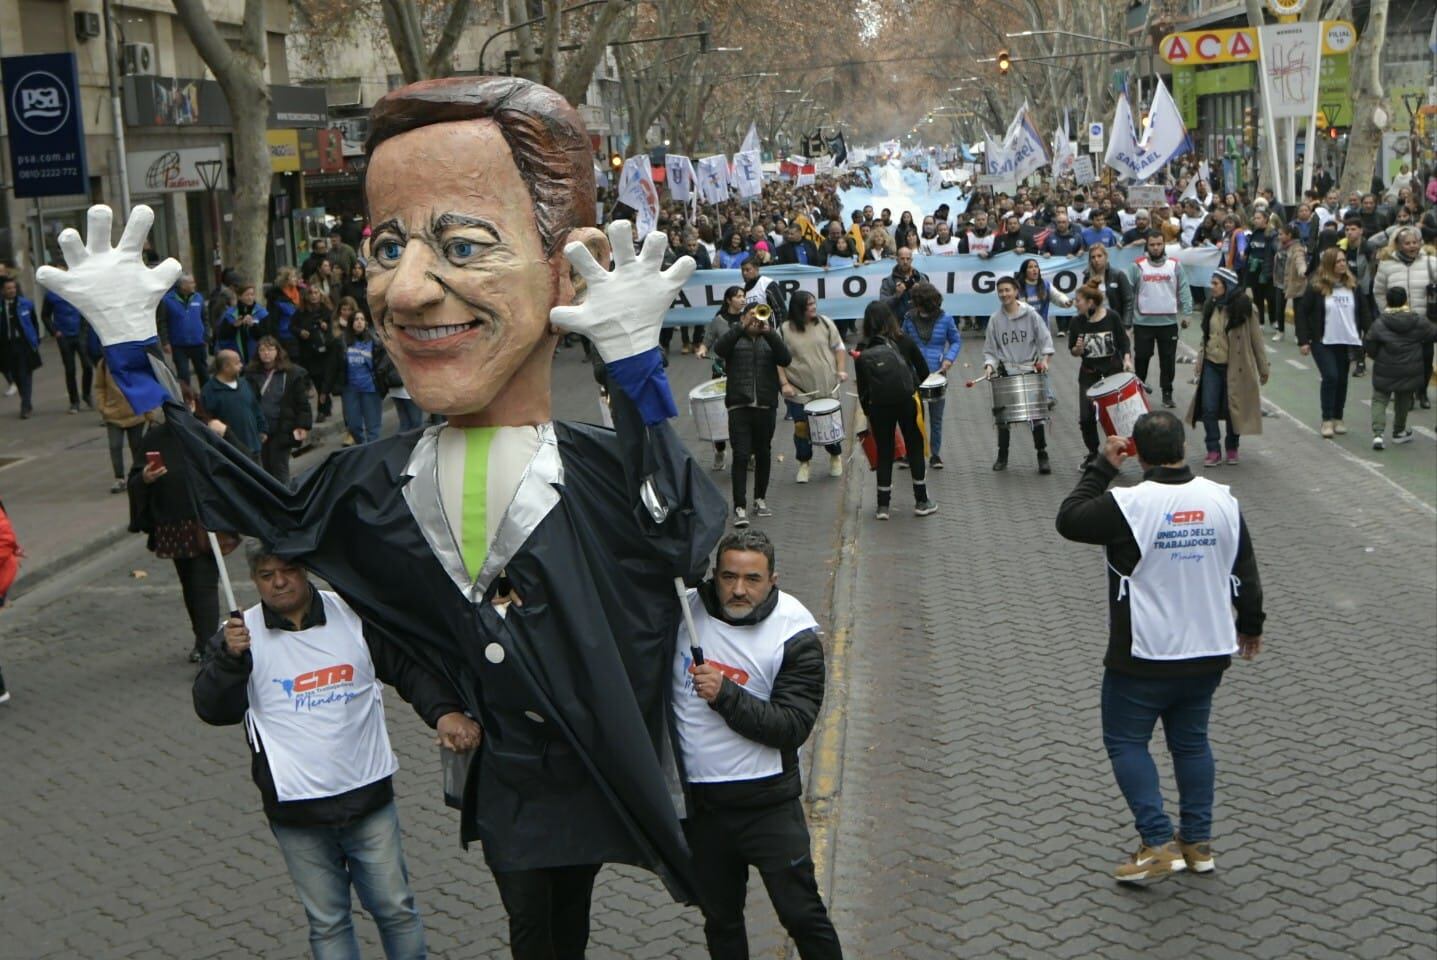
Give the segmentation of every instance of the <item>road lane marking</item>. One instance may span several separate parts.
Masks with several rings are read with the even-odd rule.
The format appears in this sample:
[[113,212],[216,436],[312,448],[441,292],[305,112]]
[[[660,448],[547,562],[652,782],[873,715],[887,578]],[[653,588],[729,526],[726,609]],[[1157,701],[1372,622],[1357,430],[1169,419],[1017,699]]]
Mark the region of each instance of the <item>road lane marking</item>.
[[1292,358],[1284,358],[1285,362],[1297,369],[1305,371],[1309,369],[1304,363]]

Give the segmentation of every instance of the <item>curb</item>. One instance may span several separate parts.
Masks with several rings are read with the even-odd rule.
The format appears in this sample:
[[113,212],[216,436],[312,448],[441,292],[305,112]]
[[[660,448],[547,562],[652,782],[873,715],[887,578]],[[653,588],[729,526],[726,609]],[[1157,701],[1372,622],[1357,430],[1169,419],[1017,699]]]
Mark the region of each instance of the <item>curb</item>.
[[[845,475],[837,547],[838,558],[831,584],[829,607],[832,612],[833,633],[828,652],[828,674],[824,706],[812,739],[806,801],[814,864],[820,890],[830,911],[833,903],[834,865],[848,716],[848,659],[855,615],[852,603],[857,575],[857,545],[864,485],[863,469],[867,465],[854,446]],[[790,941],[787,956],[797,956]]]

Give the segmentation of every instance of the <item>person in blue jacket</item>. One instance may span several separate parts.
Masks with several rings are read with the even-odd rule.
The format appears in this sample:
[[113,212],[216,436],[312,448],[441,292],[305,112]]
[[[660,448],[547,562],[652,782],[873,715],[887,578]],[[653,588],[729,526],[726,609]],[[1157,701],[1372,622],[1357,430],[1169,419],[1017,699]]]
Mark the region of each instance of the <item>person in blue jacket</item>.
[[[69,399],[69,413],[76,415],[82,398],[87,407],[93,409],[92,389],[94,377],[94,369],[92,359],[84,347],[85,321],[78,309],[55,293],[46,291],[41,307],[41,320],[48,333],[55,337],[59,347]],[[77,359],[82,371],[81,381],[77,384],[76,371]]]
[[254,353],[259,340],[267,331],[268,311],[256,302],[256,289],[253,283],[241,282],[238,287],[237,303],[224,313],[215,333],[215,347],[216,355],[222,348],[237,351],[243,363],[247,363]]
[[165,342],[171,353],[178,377],[181,382],[188,382],[193,367],[199,389],[203,390],[208,377],[207,371],[208,361],[206,343],[205,315],[206,299],[197,292],[195,278],[185,273],[160,303],[164,319]]
[[[943,310],[942,295],[932,283],[923,281],[913,287],[911,297],[912,308],[903,317],[902,331],[919,346],[929,370],[945,376],[961,351],[962,341],[957,324],[953,317]],[[940,453],[942,434],[942,422],[946,400],[939,399],[928,402],[929,445],[930,465],[935,469],[943,469],[943,463]]]
[[0,282],[0,368],[20,394],[21,406],[20,418],[27,419],[33,414],[32,397],[32,373],[41,363],[37,322],[33,301],[20,294],[17,281],[11,276]]

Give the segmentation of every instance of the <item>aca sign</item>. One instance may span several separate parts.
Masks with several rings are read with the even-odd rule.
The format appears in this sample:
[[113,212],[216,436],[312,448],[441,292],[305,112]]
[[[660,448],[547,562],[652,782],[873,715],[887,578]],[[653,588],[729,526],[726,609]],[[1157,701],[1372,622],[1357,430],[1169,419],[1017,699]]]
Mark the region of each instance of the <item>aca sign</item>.
[[[1190,66],[1258,61],[1260,48],[1258,33],[1255,28],[1238,28],[1174,33],[1166,35],[1158,45],[1159,53],[1167,63],[1176,66]],[[1334,20],[1322,22],[1322,56],[1335,56],[1350,52],[1357,42],[1357,31],[1351,22]]]
[[82,115],[78,95],[78,82],[75,56],[70,53],[7,57],[0,61],[0,77],[3,81],[15,196],[28,198],[89,193]]

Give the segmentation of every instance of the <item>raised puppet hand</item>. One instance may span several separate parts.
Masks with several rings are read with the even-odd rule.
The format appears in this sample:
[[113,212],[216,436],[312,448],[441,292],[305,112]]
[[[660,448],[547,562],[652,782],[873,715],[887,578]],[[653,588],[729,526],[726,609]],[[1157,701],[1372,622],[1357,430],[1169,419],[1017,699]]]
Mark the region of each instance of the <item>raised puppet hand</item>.
[[84,243],[73,228],[62,231],[57,240],[69,269],[65,271],[45,265],[37,271],[36,281],[74,305],[95,330],[103,346],[152,340],[157,336],[155,317],[157,305],[183,272],[180,264],[171,257],[151,269],[142,260],[143,245],[155,218],[152,209],[142,204],[134,207],[117,246],[111,246],[113,211],[106,205],[94,205],[88,211],[88,235]]
[[568,243],[564,252],[571,265],[586,281],[587,289],[582,303],[552,308],[550,318],[555,326],[588,337],[607,364],[637,356],[657,347],[665,313],[696,267],[694,259],[684,255],[666,270],[661,269],[669,241],[662,232],[648,234],[637,257],[633,250],[631,222],[620,219],[609,224],[606,231],[613,254],[614,268],[611,272],[597,263],[584,243]]

